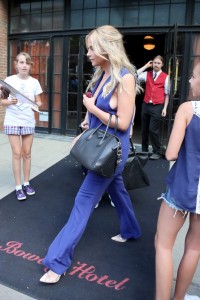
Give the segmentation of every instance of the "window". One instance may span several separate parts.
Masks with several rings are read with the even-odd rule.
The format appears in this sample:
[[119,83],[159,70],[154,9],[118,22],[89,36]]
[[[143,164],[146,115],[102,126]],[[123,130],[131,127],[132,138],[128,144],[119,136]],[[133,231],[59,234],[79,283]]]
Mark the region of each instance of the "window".
[[200,1],[196,1],[195,5],[194,14],[194,25],[200,25],[200,20],[199,16],[200,10]]
[[[179,25],[185,25],[186,7],[186,0],[128,0],[124,1],[118,0],[73,0],[69,1],[65,0],[45,0],[41,1],[33,0],[26,1],[26,0],[17,1],[11,0],[10,19],[10,33],[16,33],[42,31],[50,31],[66,29],[83,29],[81,28],[91,29],[106,24],[110,24],[118,27],[127,26],[164,26],[176,23]],[[195,2],[194,19],[194,23],[195,25],[200,23],[199,19],[200,1],[198,0]]]
[[53,95],[52,116],[52,128],[57,128],[58,130],[61,126],[61,101],[62,93],[61,89],[62,83],[62,74],[63,68],[62,64],[63,60],[63,38],[57,36],[54,40],[54,47],[53,68]]
[[26,32],[58,30],[59,29],[63,29],[64,23],[64,0],[40,1],[35,1],[33,0],[28,2],[26,1],[11,1],[10,24],[10,33],[19,33]]
[[[71,0],[70,13],[71,14],[70,25],[70,29],[87,28],[94,28],[101,25],[110,24],[117,27],[128,26],[126,27],[135,26],[164,26],[176,23],[179,25],[185,25],[186,5],[186,0],[140,0],[136,1],[130,0],[123,1],[119,0],[98,0],[94,1],[90,0],[81,0],[73,1]],[[199,13],[195,13],[195,21],[198,22]]]

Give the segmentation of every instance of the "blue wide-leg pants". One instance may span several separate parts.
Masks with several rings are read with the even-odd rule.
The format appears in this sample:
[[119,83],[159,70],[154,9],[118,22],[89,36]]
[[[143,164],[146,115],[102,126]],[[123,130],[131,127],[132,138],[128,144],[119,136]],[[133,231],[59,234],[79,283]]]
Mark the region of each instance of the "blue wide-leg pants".
[[126,239],[133,238],[135,239],[141,237],[141,231],[134,213],[130,197],[124,186],[121,174],[116,174],[110,178],[103,177],[90,172],[89,171],[75,199],[75,203],[68,221],[53,241],[48,250],[48,252],[43,261],[44,265],[56,273],[61,275],[70,267],[72,260],[75,247],[82,236],[88,222],[89,218],[97,204],[106,190],[109,193],[115,206],[120,222],[120,233],[122,237]]

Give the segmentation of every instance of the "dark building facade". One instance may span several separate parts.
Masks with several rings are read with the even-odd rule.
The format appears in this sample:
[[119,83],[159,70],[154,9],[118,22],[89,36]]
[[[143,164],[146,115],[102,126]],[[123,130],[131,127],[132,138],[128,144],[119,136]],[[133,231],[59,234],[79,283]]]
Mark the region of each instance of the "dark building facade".
[[[172,125],[175,112],[179,104],[187,99],[189,92],[189,86],[188,81],[191,69],[196,60],[200,55],[200,0],[139,0],[135,1],[127,0],[56,0],[40,1],[10,0],[8,18],[8,74],[13,73],[13,60],[18,52],[23,50],[29,52],[34,61],[33,76],[39,79],[44,91],[43,98],[42,114],[37,116],[37,131],[73,135],[77,133],[78,127],[85,113],[82,103],[82,96],[92,73],[92,67],[87,60],[84,39],[86,34],[95,27],[107,24],[115,26],[124,34],[125,47],[129,57],[133,64],[138,68],[142,66],[156,55],[161,54],[165,60],[164,70],[170,74],[171,94],[168,116],[162,125],[162,139],[166,140]],[[137,109],[135,124],[136,128],[140,129],[140,116],[142,99],[142,95],[136,98]],[[146,50],[143,44],[153,44],[152,50]]]

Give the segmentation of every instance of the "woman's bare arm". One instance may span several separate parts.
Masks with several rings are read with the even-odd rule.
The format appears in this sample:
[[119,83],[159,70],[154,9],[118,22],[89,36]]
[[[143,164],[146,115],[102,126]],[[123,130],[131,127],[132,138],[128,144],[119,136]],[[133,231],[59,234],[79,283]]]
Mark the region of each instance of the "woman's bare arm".
[[176,160],[178,156],[179,151],[185,135],[186,128],[189,123],[190,122],[193,115],[193,111],[192,106],[190,102],[186,102],[181,105],[178,110],[176,114],[174,123],[172,131],[170,137],[165,156],[167,160],[171,161],[172,160]]

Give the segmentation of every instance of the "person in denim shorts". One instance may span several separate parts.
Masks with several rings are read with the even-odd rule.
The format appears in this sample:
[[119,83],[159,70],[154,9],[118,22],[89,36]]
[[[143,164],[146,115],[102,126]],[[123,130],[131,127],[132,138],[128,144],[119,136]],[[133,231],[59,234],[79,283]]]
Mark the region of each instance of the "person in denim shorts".
[[[22,103],[10,96],[6,99],[1,99],[1,105],[6,106],[6,112],[4,122],[4,131],[8,136],[12,151],[12,158],[13,170],[16,186],[16,196],[18,200],[25,200],[27,195],[35,195],[35,190],[30,185],[29,181],[31,164],[31,149],[33,141],[33,137],[35,130],[35,122],[34,107],[31,103]],[[11,75],[4,80],[10,85],[36,103],[41,107],[41,97],[42,89],[38,80],[30,76],[31,68],[33,63],[29,54],[25,52],[22,52],[17,55],[15,62],[15,66],[17,73],[16,75]],[[24,182],[22,186],[21,182],[21,160],[23,165]]]
[[[200,297],[193,295],[188,295],[187,291],[191,283],[199,261],[200,255],[200,62],[194,68],[192,76],[190,80],[191,91],[194,99],[181,104],[176,114],[172,131],[166,151],[166,158],[170,161],[175,161],[166,178],[167,188],[167,192],[160,197],[163,201],[160,209],[155,240],[156,256],[156,300],[195,300],[200,299]],[[184,245],[184,252],[178,268],[174,294],[173,298],[171,298],[171,290],[173,278],[173,247],[178,233],[182,227],[188,215],[189,221],[189,227],[186,234]]]

